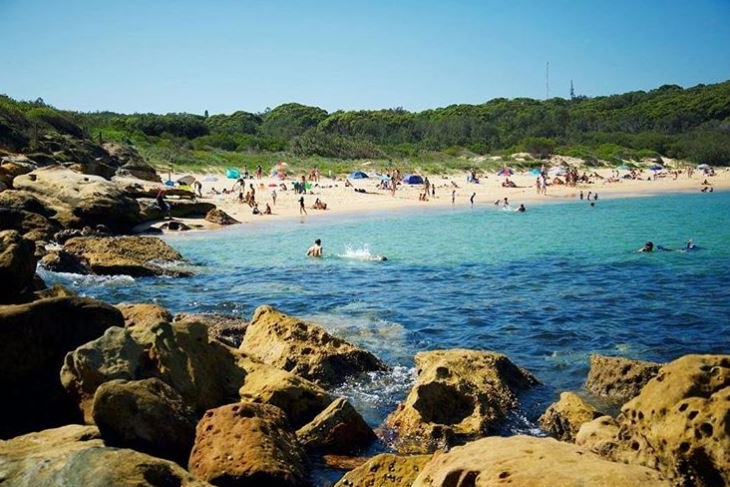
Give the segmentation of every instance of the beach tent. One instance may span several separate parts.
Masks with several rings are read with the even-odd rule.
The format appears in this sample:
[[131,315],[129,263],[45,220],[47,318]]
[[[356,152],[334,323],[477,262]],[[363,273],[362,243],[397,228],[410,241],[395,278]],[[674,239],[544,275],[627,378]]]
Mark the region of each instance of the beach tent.
[[176,182],[180,185],[191,185],[196,179],[194,176],[190,175],[186,175],[179,178],[178,178]]
[[423,178],[421,176],[413,174],[407,174],[402,180],[403,183],[410,184],[423,184],[424,182]]
[[232,168],[228,168],[226,171],[226,177],[229,179],[239,179],[240,177],[240,171],[237,169]]
[[530,174],[534,176],[538,176],[541,175],[541,169],[539,168],[534,168],[530,170]]
[[511,176],[514,174],[514,170],[508,167],[504,167],[497,172],[497,175],[504,176]]
[[708,164],[699,164],[697,167],[698,170],[707,170],[711,168]]
[[621,170],[626,171],[630,170],[630,167],[626,165],[619,165],[617,168],[617,170]]
[[369,178],[369,177],[365,172],[361,171],[355,171],[351,173],[350,173],[348,177],[350,179],[360,179]]
[[660,171],[664,169],[664,167],[660,164],[652,164],[654,165],[650,166],[650,170],[655,171]]

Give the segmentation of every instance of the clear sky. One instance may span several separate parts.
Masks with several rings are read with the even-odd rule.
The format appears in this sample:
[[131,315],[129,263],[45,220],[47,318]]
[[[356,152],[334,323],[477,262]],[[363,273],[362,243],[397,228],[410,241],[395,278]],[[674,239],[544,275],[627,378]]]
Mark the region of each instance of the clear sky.
[[730,80],[730,0],[370,0],[122,0],[0,0],[0,92],[21,100],[41,98],[57,108],[81,111],[226,113],[242,110],[255,113],[292,101],[333,111],[402,107],[415,112],[459,103],[478,104],[498,97],[569,97],[571,79],[577,95],[596,96],[653,89],[667,83],[688,87]]

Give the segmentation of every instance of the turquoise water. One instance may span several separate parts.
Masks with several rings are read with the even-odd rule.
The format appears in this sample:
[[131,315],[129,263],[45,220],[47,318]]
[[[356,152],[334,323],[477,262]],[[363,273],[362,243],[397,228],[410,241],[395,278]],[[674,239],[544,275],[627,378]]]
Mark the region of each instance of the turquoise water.
[[[580,390],[588,371],[588,355],[598,353],[665,362],[687,353],[727,353],[730,349],[730,192],[597,201],[595,208],[582,201],[529,206],[526,214],[500,210],[490,206],[380,215],[365,215],[256,226],[242,225],[212,233],[196,233],[167,238],[194,265],[195,277],[180,279],[93,278],[54,274],[44,276],[111,303],[156,301],[174,312],[222,312],[249,318],[257,305],[269,303],[290,314],[322,324],[333,333],[369,349],[394,367],[393,372],[354,380],[334,392],[348,396],[375,427],[406,393],[412,381],[412,358],[416,351],[458,347],[500,351],[537,376],[544,385],[523,399],[523,408],[512,418],[505,432],[534,431],[534,420],[562,390]],[[701,249],[644,254],[635,252],[646,240],[677,250],[691,237]],[[318,260],[303,256],[315,238],[322,238],[326,258]],[[361,256],[386,254],[386,263],[361,260]]]

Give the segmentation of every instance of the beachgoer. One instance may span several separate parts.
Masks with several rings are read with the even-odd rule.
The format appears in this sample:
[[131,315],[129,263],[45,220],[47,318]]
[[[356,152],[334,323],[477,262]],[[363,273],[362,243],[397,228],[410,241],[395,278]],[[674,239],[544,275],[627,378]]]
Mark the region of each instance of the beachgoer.
[[275,205],[276,203],[277,193],[275,188],[271,193],[272,199],[272,204]]
[[198,196],[198,197],[202,197],[202,184],[200,181],[196,180],[195,180],[192,185]]
[[305,255],[312,257],[321,257],[322,255],[322,248],[321,241],[320,239],[316,239],[311,247],[307,250],[307,254]]
[[299,200],[299,204],[300,206],[299,208],[300,212],[300,216],[302,213],[306,215],[307,214],[304,202],[304,197],[302,196],[300,196]]
[[525,204],[520,204],[517,210],[519,212],[525,212],[526,210],[525,206],[523,205]]
[[166,218],[171,218],[170,212],[171,214],[171,206],[164,200],[165,191],[162,187],[157,191],[156,200],[158,206],[161,211],[165,214]]
[[654,246],[653,242],[649,241],[647,241],[644,245],[644,246],[639,249],[638,252],[652,252],[654,248]]
[[581,189],[579,197],[581,201],[582,200],[584,199],[584,194],[582,190]]
[[257,215],[258,215],[261,213],[258,207],[258,204],[256,203],[254,203],[252,211],[252,214]]
[[266,207],[263,213],[265,215],[270,215],[272,214],[272,210],[270,205],[268,204],[270,203],[266,203]]
[[455,193],[456,193],[455,189],[453,189],[451,195],[451,200],[453,206],[455,203]]
[[474,191],[470,197],[470,203],[471,207],[473,207],[474,201],[474,197],[475,199],[476,194]]
[[695,249],[696,247],[692,239],[688,240],[686,244],[685,249],[689,251]]

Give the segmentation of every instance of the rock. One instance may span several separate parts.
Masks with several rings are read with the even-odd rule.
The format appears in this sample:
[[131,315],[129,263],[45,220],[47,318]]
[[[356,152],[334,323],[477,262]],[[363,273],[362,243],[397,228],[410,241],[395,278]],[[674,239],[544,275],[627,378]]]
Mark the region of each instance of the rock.
[[238,392],[242,400],[273,405],[284,411],[292,428],[299,428],[310,422],[332,402],[332,398],[321,388],[315,384],[291,373],[266,364],[257,362],[249,358],[244,358],[239,363],[246,371],[244,381]]
[[160,265],[162,263],[171,263],[183,261],[183,256],[158,237],[127,236],[121,237],[78,237],[70,239],[63,245],[65,251],[85,259],[94,273],[102,275],[116,275],[123,274],[135,277],[142,276],[157,276],[162,275],[179,277],[189,275],[189,272]]
[[63,250],[49,252],[40,259],[39,264],[41,267],[54,272],[61,272],[85,275],[93,273],[86,260],[76,254],[72,254]]
[[[195,197],[194,193],[181,190],[166,190],[166,201],[170,206],[170,216],[178,218],[193,217],[203,217],[210,211],[216,208],[213,203],[186,199]],[[159,220],[164,219],[167,215],[160,210],[155,200],[153,199],[146,200],[140,199],[139,202],[142,214],[141,221]],[[179,198],[172,198],[176,193]]]
[[114,380],[102,383],[96,391],[93,401],[92,413],[94,421],[108,446],[125,447],[158,457],[174,461],[182,465],[186,465],[194,442],[197,419],[193,411],[173,388],[156,378],[135,381]]
[[1,410],[6,421],[0,422],[0,438],[6,438],[31,431],[77,422],[81,420],[76,404],[68,397],[59,380],[59,374],[65,354],[76,347],[103,334],[107,328],[123,324],[121,314],[110,305],[88,298],[60,297],[34,301],[27,304],[0,306],[0,389],[3,393]]
[[432,487],[469,486],[490,487],[507,485],[538,487],[602,487],[606,486],[619,487],[671,487],[670,483],[663,479],[659,473],[647,468],[610,462],[578,446],[557,441],[551,438],[538,438],[519,435],[510,437],[493,437],[485,438],[454,448],[447,453],[437,454],[423,469],[412,484],[413,487]]
[[192,229],[192,227],[183,222],[178,221],[174,220],[169,220],[171,221],[167,221],[160,225],[160,230],[176,231],[188,231]]
[[105,447],[95,427],[75,425],[70,425],[61,428],[33,433],[6,441],[0,441],[0,484],[15,487],[83,486],[88,487],[158,487],[169,486],[192,487],[213,487],[195,478],[175,463],[131,450]]
[[217,208],[214,208],[207,213],[204,220],[220,225],[228,225],[240,223],[222,210]]
[[117,185],[101,177],[88,174],[80,174],[64,168],[55,166],[35,170],[30,173],[16,177],[13,182],[15,188],[28,191],[56,211],[55,219],[64,227],[80,228],[85,225],[93,226],[103,223],[117,233],[127,233],[141,220],[139,203],[135,200],[125,195]]
[[196,321],[205,324],[208,330],[209,337],[220,341],[230,346],[238,348],[242,342],[244,334],[250,322],[236,317],[213,313],[206,313],[194,314],[180,313],[174,316],[174,321]]
[[590,358],[590,371],[585,386],[588,391],[599,396],[611,398],[617,402],[623,404],[637,395],[645,384],[657,374],[661,364],[650,362],[598,355],[593,354]]
[[197,426],[195,445],[190,457],[189,471],[198,477],[217,485],[274,485],[283,487],[307,485],[306,479],[305,458],[293,434],[287,431],[287,425],[284,413],[274,406],[249,403],[244,402],[224,406],[208,411]]
[[323,386],[331,386],[341,383],[347,376],[371,371],[386,370],[386,366],[374,355],[328,333],[321,326],[306,323],[294,317],[288,316],[269,306],[258,306],[244,336],[240,350],[261,361],[301,376]]
[[111,142],[104,142],[102,147],[113,159],[119,160],[120,166],[116,171],[116,175],[127,175],[144,180],[158,183],[161,182],[156,170],[148,163],[144,159],[139,153],[135,147],[130,145]]
[[518,405],[517,393],[539,383],[530,373],[516,366],[504,355],[492,352],[460,349],[419,352],[414,358],[418,374],[417,381],[405,400],[385,421],[385,425],[397,434],[393,444],[398,451],[412,453],[427,453],[439,448],[448,447],[495,432],[504,419],[507,413]]
[[22,300],[22,296],[32,292],[36,266],[35,245],[32,241],[25,239],[15,230],[0,231],[0,304],[14,303]]
[[109,328],[102,337],[77,348],[66,356],[61,372],[61,378],[63,385],[82,410],[87,422],[92,422],[91,403],[97,388],[104,382],[115,379],[136,380],[156,377],[174,388],[195,410],[198,415],[209,409],[239,400],[238,390],[244,382],[245,371],[239,363],[241,357],[235,350],[217,342],[210,342],[204,325],[197,323],[173,323],[161,322],[147,327]]
[[431,460],[432,455],[401,456],[388,453],[384,453],[374,457],[361,466],[347,473],[333,487],[396,487],[409,486],[413,483],[427,463]]
[[29,240],[49,240],[55,232],[57,227],[47,219],[41,215],[28,211],[9,208],[0,208],[0,229],[5,230],[16,230],[25,236],[31,232],[38,238],[29,238]]
[[616,452],[619,447],[618,437],[619,431],[619,427],[615,419],[609,416],[601,416],[589,422],[583,423],[575,436],[575,443],[580,446],[590,449],[591,451],[609,459],[615,458],[618,456]]
[[662,367],[657,375],[643,388],[638,396],[624,405],[617,420],[620,427],[618,438],[622,446],[616,455],[618,460],[656,468],[679,484],[705,487],[730,484],[730,429],[727,422],[730,417],[730,355],[686,355]]
[[359,413],[343,398],[337,398],[329,406],[310,422],[295,432],[298,440],[307,450],[323,452],[350,453],[363,449],[377,438]]
[[172,314],[165,308],[157,304],[143,303],[130,304],[126,303],[121,303],[116,306],[121,312],[124,318],[124,326],[128,328],[147,328],[162,323],[170,323],[173,318]]
[[558,440],[570,442],[574,440],[577,433],[583,423],[589,422],[602,415],[595,408],[584,401],[581,397],[574,393],[570,392],[561,392],[559,401],[551,405],[539,419],[538,421],[541,427],[549,434]]

